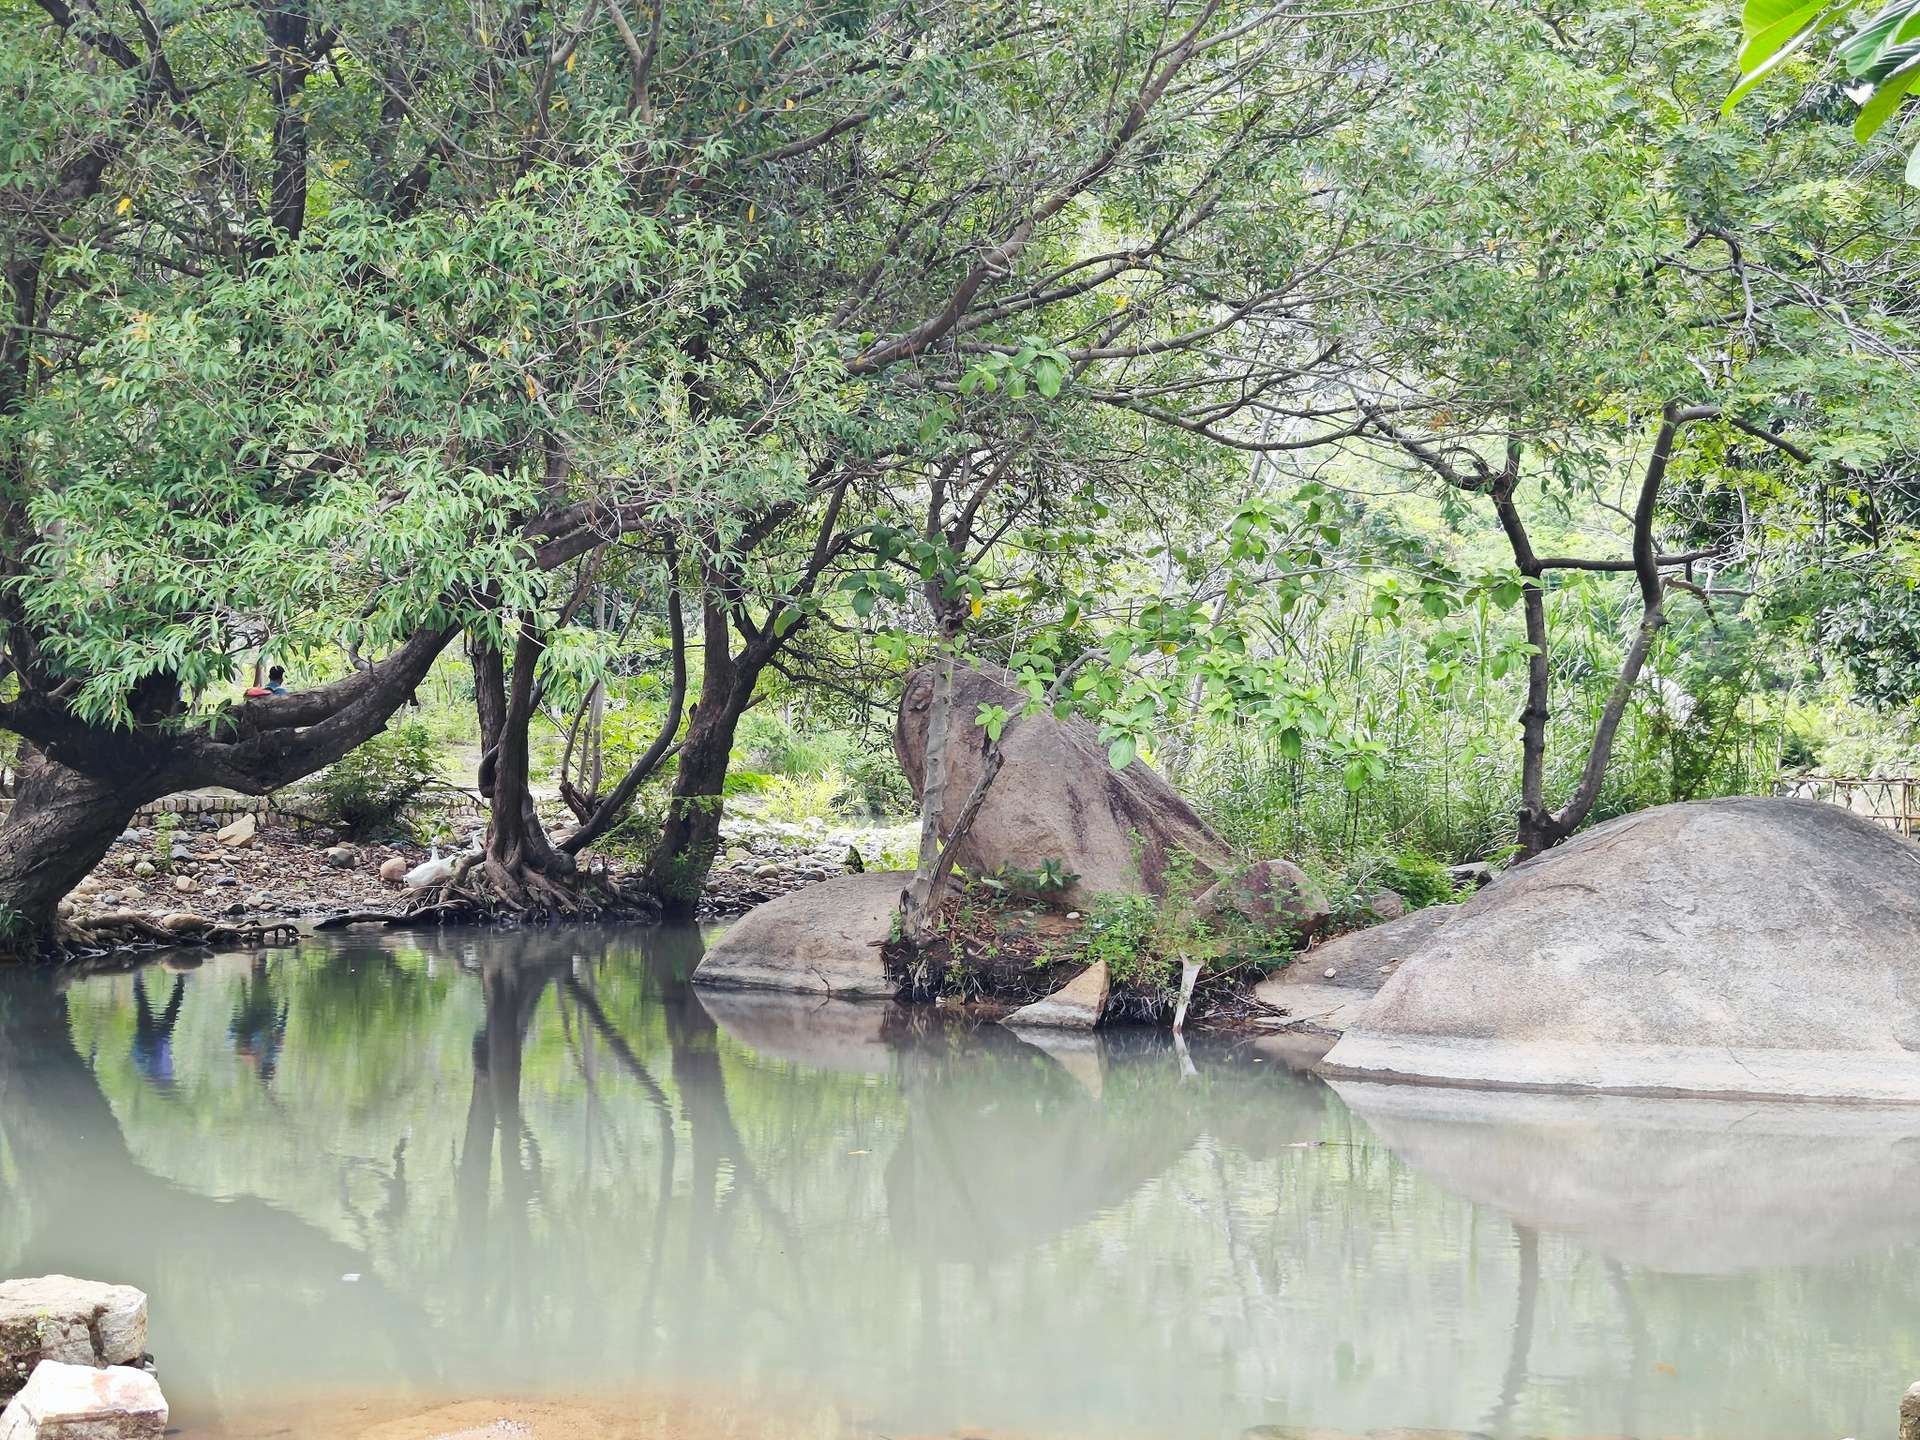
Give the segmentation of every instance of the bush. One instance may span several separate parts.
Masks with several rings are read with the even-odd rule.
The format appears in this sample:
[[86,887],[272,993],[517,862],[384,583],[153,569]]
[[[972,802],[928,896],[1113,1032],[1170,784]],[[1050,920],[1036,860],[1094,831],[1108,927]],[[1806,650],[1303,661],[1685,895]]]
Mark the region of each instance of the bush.
[[1387,859],[1379,873],[1379,883],[1399,894],[1412,909],[1450,901],[1454,892],[1452,875],[1444,864],[1428,856],[1409,850]]
[[834,816],[834,801],[842,789],[843,779],[837,770],[829,770],[825,774],[811,778],[775,777],[763,792],[763,813],[767,819],[779,822],[794,823],[809,819],[829,820]]
[[1094,897],[1081,937],[1089,963],[1106,963],[1111,984],[1122,987],[1158,987],[1167,983],[1171,966],[1153,951],[1159,914],[1153,897],[1135,893],[1102,892]]
[[834,766],[840,746],[832,739],[814,739],[800,736],[776,713],[752,709],[742,717],[736,732],[735,758],[744,760],[748,768],[772,774],[804,778],[819,778]]
[[912,815],[916,808],[911,787],[890,748],[857,754],[842,767],[846,782],[840,803],[873,818]]
[[417,721],[410,721],[376,736],[321,773],[315,787],[328,819],[355,837],[368,837],[392,830],[407,806],[440,778],[436,746],[427,727]]

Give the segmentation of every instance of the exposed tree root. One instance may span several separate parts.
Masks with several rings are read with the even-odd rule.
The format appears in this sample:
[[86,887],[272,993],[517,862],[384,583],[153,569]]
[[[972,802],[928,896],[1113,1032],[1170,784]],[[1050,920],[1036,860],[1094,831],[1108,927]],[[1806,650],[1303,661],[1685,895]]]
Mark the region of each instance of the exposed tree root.
[[255,946],[292,944],[298,939],[298,926],[285,922],[254,925],[232,926],[189,915],[172,927],[160,924],[139,913],[125,910],[101,913],[81,922],[63,922],[51,940],[52,958],[67,962],[95,959],[120,951],[154,949],[184,945],[238,945]]
[[341,925],[378,920],[396,929],[453,923],[531,924],[625,916],[657,917],[659,907],[647,896],[624,891],[603,872],[576,872],[565,877],[527,865],[509,865],[490,858],[466,856],[447,881],[420,891],[416,901],[400,913],[385,916],[365,911],[360,920],[339,916],[334,924]]

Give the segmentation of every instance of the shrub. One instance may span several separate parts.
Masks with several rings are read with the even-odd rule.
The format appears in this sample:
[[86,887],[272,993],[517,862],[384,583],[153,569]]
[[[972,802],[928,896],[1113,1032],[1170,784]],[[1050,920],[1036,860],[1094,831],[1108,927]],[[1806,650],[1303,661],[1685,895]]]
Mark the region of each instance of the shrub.
[[736,732],[735,756],[746,761],[749,768],[774,774],[804,778],[819,778],[834,766],[839,746],[831,739],[808,738],[798,734],[776,713],[753,709],[742,717]]
[[834,813],[834,803],[842,788],[843,780],[839,772],[831,769],[824,774],[812,778],[780,776],[773,778],[763,793],[763,814],[771,820],[793,824],[808,819],[831,819]]
[[1043,859],[1038,869],[1028,869],[1013,865],[1002,865],[978,877],[978,883],[991,890],[1024,899],[1050,901],[1071,887],[1079,878],[1077,873],[1066,870],[1062,862],[1056,859]]
[[915,809],[912,789],[890,748],[857,754],[844,765],[845,787],[840,803],[874,818],[911,815]]
[[1158,917],[1156,903],[1150,895],[1131,893],[1104,892],[1094,897],[1081,936],[1089,962],[1105,962],[1111,983],[1122,988],[1157,987],[1166,983],[1170,965],[1153,950]]
[[327,818],[355,837],[371,836],[393,828],[408,805],[440,778],[435,744],[427,727],[415,720],[377,735],[324,771],[315,785]]
[[1379,873],[1379,883],[1399,894],[1412,909],[1449,901],[1453,898],[1453,879],[1446,866],[1439,861],[1415,851],[1407,850],[1387,860]]
[[165,812],[156,819],[154,839],[150,859],[158,872],[169,873],[173,868],[172,845],[181,824],[179,814],[172,812]]

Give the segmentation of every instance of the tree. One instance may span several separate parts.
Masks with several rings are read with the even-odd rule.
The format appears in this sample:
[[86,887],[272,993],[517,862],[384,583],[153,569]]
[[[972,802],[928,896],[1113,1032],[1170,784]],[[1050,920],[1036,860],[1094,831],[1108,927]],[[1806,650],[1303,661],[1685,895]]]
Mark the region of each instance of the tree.
[[[80,14],[52,1],[5,18],[16,143],[8,153],[5,255],[6,643],[18,691],[0,721],[36,746],[35,773],[0,840],[0,895],[24,944],[45,938],[55,902],[146,797],[191,784],[265,790],[325,763],[380,726],[453,634],[470,633],[489,706],[494,816],[486,871],[503,892],[568,878],[525,797],[524,731],[581,563],[629,535],[675,555],[675,591],[697,598],[700,666],[652,885],[686,909],[710,858],[733,729],[829,567],[845,557],[866,488],[945,425],[960,378],[1019,324],[1080,333],[1075,362],[1121,365],[1204,343],[1271,301],[1160,277],[1271,141],[1327,123],[1361,88],[1329,84],[1355,34],[1206,0],[1140,14],[953,4],[856,12],[818,3],[741,16],[708,8],[518,10],[497,28],[390,6],[193,10],[160,26],[134,1]],[[192,704],[257,644],[292,658],[332,645],[391,656],[341,684],[239,708]],[[1248,77],[1280,63],[1296,67],[1287,113],[1245,101]],[[1119,386],[1097,399],[1185,418],[1190,396]],[[1250,367],[1202,426],[1258,401],[1276,374]],[[1100,307],[1097,292],[1133,281],[1144,304]]]
[[[1863,243],[1860,227],[1831,223],[1836,186],[1898,233],[1897,199],[1871,181],[1855,181],[1830,120],[1806,115],[1786,127],[1711,123],[1710,52],[1695,34],[1608,16],[1552,32],[1526,19],[1489,18],[1461,43],[1482,62],[1465,95],[1476,128],[1470,152],[1459,147],[1447,95],[1430,90],[1414,120],[1382,115],[1367,147],[1406,157],[1398,177],[1371,171],[1372,221],[1407,238],[1409,269],[1381,279],[1377,296],[1352,312],[1353,351],[1368,355],[1350,381],[1370,431],[1418,471],[1492,505],[1511,547],[1514,583],[1507,592],[1524,610],[1529,684],[1522,720],[1519,852],[1530,855],[1564,838],[1593,810],[1624,709],[1655,648],[1670,589],[1688,591],[1710,610],[1742,599],[1715,593],[1731,573],[1751,577],[1767,542],[1764,518],[1684,546],[1661,542],[1688,523],[1662,502],[1670,468],[1689,478],[1688,494],[1737,492],[1750,522],[1795,485],[1780,465],[1846,463],[1849,433],[1886,442],[1907,421],[1876,403],[1898,380],[1906,326],[1881,309],[1880,239]],[[1551,580],[1566,572],[1630,575],[1636,594],[1617,674],[1573,792],[1557,804],[1544,793],[1544,750],[1552,669]],[[1523,490],[1547,504],[1607,504],[1628,526],[1630,557],[1536,554],[1524,515]],[[1666,79],[1659,104],[1622,105],[1624,83],[1658,72]],[[1708,420],[1731,426],[1701,449],[1675,451],[1681,437]],[[1651,452],[1635,456],[1636,436],[1652,432]]]
[[[736,301],[685,314],[678,343],[691,368],[684,405],[711,449],[704,463],[734,472],[784,467],[759,500],[720,517],[664,516],[629,539],[671,559],[662,592],[687,608],[686,633],[669,626],[687,698],[685,735],[663,733],[639,776],[601,796],[559,850],[590,843],[672,755],[663,834],[647,865],[647,885],[671,913],[690,913],[716,846],[723,782],[741,717],[812,627],[863,623],[882,592],[874,578],[897,558],[887,547],[922,505],[928,478],[962,452],[1023,450],[1029,461],[1078,448],[1074,435],[1116,411],[1133,430],[1169,429],[1206,443],[1291,388],[1301,363],[1298,345],[1235,348],[1236,327],[1297,308],[1319,257],[1300,240],[1337,233],[1324,216],[1292,233],[1263,232],[1232,201],[1251,182],[1275,199],[1303,203],[1311,188],[1298,146],[1355,111],[1379,83],[1357,57],[1381,41],[1362,23],[1321,23],[1208,1],[1137,15],[1091,6],[1031,15],[1023,6],[926,6],[865,17],[802,5],[745,28],[686,10],[662,15],[636,52],[612,24],[582,33],[578,74],[606,77],[599,92],[576,82],[564,125],[586,124],[593,105],[652,118],[650,149],[631,155],[625,183],[650,208],[738,226],[749,240]],[[495,811],[526,812],[519,764],[496,771]],[[1036,473],[1009,487],[1029,504],[1071,489]],[[1209,352],[1234,356],[1224,373],[1193,358]],[[1287,81],[1255,90],[1252,79],[1271,70]]]

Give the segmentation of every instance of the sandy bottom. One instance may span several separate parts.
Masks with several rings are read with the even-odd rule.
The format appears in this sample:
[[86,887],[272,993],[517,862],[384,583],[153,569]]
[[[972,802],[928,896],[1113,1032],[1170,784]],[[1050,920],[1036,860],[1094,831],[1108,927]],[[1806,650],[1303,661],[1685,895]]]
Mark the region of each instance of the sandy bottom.
[[[263,1409],[217,1426],[190,1426],[167,1433],[196,1440],[1089,1440],[1089,1436],[1067,1436],[964,1427],[938,1433],[887,1431],[850,1419],[830,1408],[774,1414],[686,1396],[647,1395],[612,1402],[497,1398],[430,1404],[400,1401],[350,1401],[276,1411]],[[1309,1427],[1260,1426],[1243,1432],[1241,1440],[1473,1440],[1460,1432],[1422,1429],[1387,1429],[1359,1433]],[[1626,1440],[1616,1436],[1592,1436],[1580,1440]]]
[[[883,1440],[881,1433],[830,1408],[775,1414],[688,1396],[654,1394],[607,1401],[495,1398],[439,1403],[396,1400],[338,1400],[277,1408],[262,1408],[212,1424],[190,1424],[170,1433],[192,1440]],[[969,1440],[1014,1440],[995,1432],[969,1429],[951,1433]],[[946,1440],[942,1437],[890,1434],[884,1440]]]

